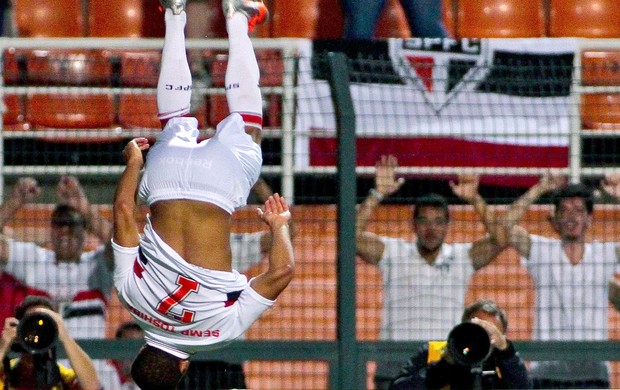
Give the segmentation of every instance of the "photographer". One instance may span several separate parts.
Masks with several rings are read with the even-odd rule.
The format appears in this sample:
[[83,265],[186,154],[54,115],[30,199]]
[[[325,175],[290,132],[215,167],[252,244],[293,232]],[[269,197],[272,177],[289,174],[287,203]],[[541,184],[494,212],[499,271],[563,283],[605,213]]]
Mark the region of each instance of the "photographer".
[[[487,300],[480,300],[467,307],[464,311],[462,317],[462,323],[470,322],[479,326],[487,331],[490,353],[481,363],[481,367],[458,363],[458,359],[451,355],[448,348],[436,349],[437,342],[431,342],[410,359],[399,375],[390,386],[390,390],[402,390],[426,388],[431,389],[437,389],[446,387],[462,389],[479,387],[483,389],[520,389],[531,388],[531,383],[529,379],[525,365],[516,352],[512,344],[505,335],[508,326],[506,314],[494,302]],[[445,342],[439,344],[446,346]]]
[[[44,297],[36,296],[29,296],[15,309],[15,317],[6,318],[0,341],[0,357],[3,363],[0,369],[0,390],[9,389],[64,389],[96,390],[100,389],[99,381],[91,359],[69,335],[61,316],[55,312],[50,300]],[[40,349],[32,347],[30,353],[23,344],[16,342],[20,339],[19,333],[27,330],[20,330],[20,321],[26,324],[26,319],[33,314],[41,315],[43,319],[38,321],[39,325],[43,324],[47,318],[51,319],[55,324],[45,330],[45,334],[36,336],[32,339],[36,341],[50,339],[49,347],[44,346]],[[56,335],[58,340],[63,346],[69,361],[73,369],[69,369],[56,362]],[[11,350],[20,352],[20,356],[14,359],[9,359],[8,355]]]

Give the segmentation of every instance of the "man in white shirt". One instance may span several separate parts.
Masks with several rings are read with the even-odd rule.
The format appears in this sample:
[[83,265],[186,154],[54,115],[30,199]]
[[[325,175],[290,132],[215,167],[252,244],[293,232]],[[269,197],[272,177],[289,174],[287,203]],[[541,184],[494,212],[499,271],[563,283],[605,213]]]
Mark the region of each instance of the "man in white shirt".
[[[550,172],[509,207],[500,224],[496,224],[489,230],[500,245],[510,244],[519,252],[522,265],[527,268],[537,287],[536,314],[533,339],[542,341],[557,340],[565,341],[572,340],[586,341],[607,340],[608,301],[613,303],[619,310],[620,292],[614,275],[620,271],[617,243],[593,241],[586,243],[586,235],[592,223],[593,209],[593,199],[592,190],[583,184],[565,184],[566,178]],[[529,370],[536,388],[608,388],[610,384],[607,363],[589,360],[584,354],[584,359],[577,361],[555,361],[533,362]],[[560,238],[550,238],[531,234],[518,224],[528,207],[541,196],[555,190],[553,196],[554,211],[550,221]],[[620,194],[620,177],[608,177],[602,184],[602,190],[617,198]]]
[[[491,238],[485,237],[473,243],[444,243],[450,220],[448,202],[442,195],[430,194],[419,198],[414,206],[412,227],[416,237],[415,241],[380,236],[366,230],[371,215],[377,205],[386,197],[396,192],[404,183],[404,178],[396,179],[395,172],[397,161],[394,156],[383,156],[376,166],[375,187],[357,210],[356,239],[356,251],[363,261],[377,266],[382,270],[384,289],[384,303],[380,333],[380,339],[393,341],[442,340],[454,324],[459,322],[464,305],[465,294],[469,280],[474,271],[486,266],[502,250]],[[487,214],[486,204],[478,193],[478,176],[459,176],[459,183],[450,183],[453,192],[460,198],[473,205],[479,214]],[[378,361],[375,379],[376,389],[386,389],[399,371],[403,363],[398,361]]]

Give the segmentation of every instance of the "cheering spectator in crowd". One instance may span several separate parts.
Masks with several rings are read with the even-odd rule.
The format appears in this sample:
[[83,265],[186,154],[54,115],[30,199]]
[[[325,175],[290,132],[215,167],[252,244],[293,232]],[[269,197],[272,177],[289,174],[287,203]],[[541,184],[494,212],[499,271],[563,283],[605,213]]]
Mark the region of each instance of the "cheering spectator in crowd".
[[[482,362],[482,369],[479,389],[522,389],[531,388],[526,368],[511,342],[506,336],[508,325],[508,320],[504,311],[493,302],[488,300],[480,300],[466,307],[462,316],[462,323],[471,322],[484,328],[488,334],[492,350],[491,354]],[[446,347],[446,343],[441,343],[441,350],[430,352],[435,342],[431,341],[428,345],[422,348],[419,353],[412,357],[391,386],[389,390],[437,389],[447,387],[454,389],[462,389],[475,388],[477,371],[472,372],[471,366],[458,363],[450,353],[450,349]],[[434,359],[433,352],[437,352],[439,359]],[[474,336],[472,335],[471,345],[475,345]]]
[[[471,243],[444,243],[450,220],[448,204],[445,198],[435,193],[419,198],[414,206],[412,228],[417,237],[415,241],[379,236],[366,230],[373,210],[384,198],[396,192],[404,184],[404,179],[395,179],[396,158],[392,156],[383,156],[376,166],[375,187],[357,210],[357,254],[367,263],[379,266],[383,274],[384,292],[384,304],[380,334],[381,340],[435,340],[444,338],[454,324],[458,323],[464,304],[465,293],[470,277],[474,271],[486,266],[502,250],[488,236]],[[486,204],[478,193],[478,176],[461,176],[458,183],[451,183],[452,190],[457,196],[473,205],[479,214],[487,214]],[[377,389],[386,389],[401,367],[401,362],[378,361],[375,379]]]
[[[21,282],[28,286],[44,291],[60,309],[60,313],[71,336],[76,339],[105,338],[105,323],[106,303],[111,293],[112,283],[113,256],[111,250],[112,224],[100,214],[98,208],[90,203],[78,179],[71,176],[62,176],[56,187],[58,202],[51,216],[51,232],[50,241],[45,243],[21,242],[4,236],[0,237],[0,263],[5,271],[13,275]],[[41,189],[34,178],[26,177],[18,180],[12,192],[0,210],[0,227],[4,227],[26,203],[36,200],[41,193]],[[106,386],[108,379],[104,360],[95,360],[94,363],[100,375],[101,382]],[[87,231],[98,238],[101,244],[93,250],[85,251]]]
[[[593,195],[591,189],[582,184],[565,184],[565,178],[550,172],[510,206],[499,224],[495,224],[488,229],[500,245],[510,244],[518,251],[523,265],[527,268],[537,287],[536,313],[533,339],[543,341],[556,340],[560,341],[577,340],[583,341],[606,340],[608,336],[608,302],[612,302],[620,311],[620,292],[614,275],[620,271],[617,243],[593,241],[586,243],[586,236],[592,223],[593,213]],[[535,388],[608,388],[610,384],[607,363],[590,361],[585,354],[583,359],[576,361],[556,361],[532,362],[530,372]],[[540,197],[551,191],[555,191],[553,198],[553,214],[549,220],[560,238],[544,237],[529,233],[521,226],[517,225],[528,207]],[[602,190],[616,198],[620,197],[620,177],[607,177],[602,183]]]
[[[0,263],[5,271],[13,275],[26,285],[45,291],[55,303],[61,306],[61,313],[73,338],[103,338],[105,329],[105,303],[111,291],[113,260],[110,242],[112,236],[111,223],[100,214],[96,206],[90,204],[77,178],[69,176],[62,176],[59,181],[56,190],[59,201],[51,216],[51,235],[49,243],[21,242],[2,236],[0,240]],[[11,194],[0,210],[0,227],[4,227],[14,214],[28,202],[33,201],[40,195],[41,189],[34,178],[26,177],[18,180]],[[87,232],[94,234],[102,244],[94,250],[85,252],[85,243]]]
[[[340,0],[345,19],[344,34],[344,39],[363,40],[371,40],[374,36],[375,28],[381,14],[386,3],[386,0]],[[402,6],[410,26],[411,32],[414,37],[425,37],[440,38],[447,37],[448,35],[442,20],[442,0],[399,0]]]

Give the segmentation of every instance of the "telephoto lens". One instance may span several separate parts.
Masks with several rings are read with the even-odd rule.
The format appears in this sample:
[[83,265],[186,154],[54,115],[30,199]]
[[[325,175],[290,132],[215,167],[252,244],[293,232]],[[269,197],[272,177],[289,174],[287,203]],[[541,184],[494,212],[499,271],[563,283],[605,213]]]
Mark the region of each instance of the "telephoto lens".
[[41,354],[46,352],[56,345],[58,337],[58,330],[55,321],[47,314],[39,312],[33,312],[25,315],[19,322],[17,330],[17,339],[25,351],[32,354]]
[[449,353],[456,362],[462,365],[469,366],[476,366],[482,363],[488,358],[492,351],[492,345],[488,333],[482,326],[469,322],[463,322],[452,329],[448,337],[447,345]]

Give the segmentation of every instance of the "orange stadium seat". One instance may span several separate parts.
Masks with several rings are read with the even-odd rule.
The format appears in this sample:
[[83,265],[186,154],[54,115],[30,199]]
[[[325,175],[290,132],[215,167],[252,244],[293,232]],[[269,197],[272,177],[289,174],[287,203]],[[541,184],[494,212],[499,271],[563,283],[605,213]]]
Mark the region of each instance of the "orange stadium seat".
[[[28,96],[26,100],[26,121],[30,123],[34,130],[56,129],[82,131],[111,129],[115,123],[115,109],[112,94],[92,95],[62,94],[34,94]],[[90,137],[78,136],[48,137],[44,138],[51,142],[70,142],[77,143],[110,142],[118,140],[118,138],[107,135]]]
[[88,31],[88,36],[93,37],[115,37],[138,38],[142,36],[142,31],[144,16],[142,0],[107,0],[103,1],[89,1]]
[[456,27],[458,38],[500,38],[541,37],[545,35],[545,22],[543,0],[467,0],[458,2],[458,9]]
[[584,94],[581,98],[581,115],[583,127],[587,129],[602,130],[620,130],[620,94],[609,94],[601,93],[599,94]]
[[319,0],[309,0],[305,1],[289,0],[279,0],[272,3],[270,10],[271,17],[266,28],[270,28],[270,36],[276,38],[287,37],[312,38],[316,37],[317,22],[319,14]]
[[23,95],[7,94],[3,97],[4,106],[5,110],[3,114],[3,130],[27,130],[29,126],[25,121]]
[[453,0],[443,0],[443,13],[442,18],[447,31],[449,36],[454,37],[456,36],[456,10],[455,6],[458,4]]
[[55,49],[53,50],[35,50],[29,51],[26,55],[26,78],[29,84],[52,85],[110,85],[112,77],[112,65],[108,58],[99,50],[71,50]]
[[[284,61],[279,50],[273,50],[265,49],[263,50],[256,50],[256,56],[260,71],[260,86],[281,86],[283,82],[284,66]],[[228,55],[223,53],[214,52],[213,50],[205,50],[202,54],[204,61],[208,63],[208,67],[211,80],[211,84],[215,87],[223,87],[225,74],[228,61]]]
[[208,101],[207,105],[208,107],[207,122],[207,126],[215,128],[215,126],[229,114],[227,101],[225,95],[212,95],[208,97]]
[[592,86],[601,86],[620,85],[620,50],[598,51],[600,50],[590,50],[582,52],[582,84]]
[[18,37],[80,37],[84,36],[84,24],[82,14],[82,0],[16,0],[14,3],[14,8]]
[[620,7],[617,0],[550,0],[549,36],[554,37],[576,37],[599,38],[620,38]]
[[125,94],[120,97],[118,113],[119,123],[124,129],[136,129],[143,128],[160,130],[162,125],[158,117],[156,95],[152,94]]
[[25,52],[22,50],[18,50],[14,48],[7,48],[3,54],[3,77],[5,85],[11,85],[22,84],[25,78]]
[[147,50],[141,50],[139,51],[123,51],[109,52],[109,56],[118,56],[120,59],[120,81],[122,86],[129,87],[142,87],[153,88],[157,86],[161,56],[161,51]]

